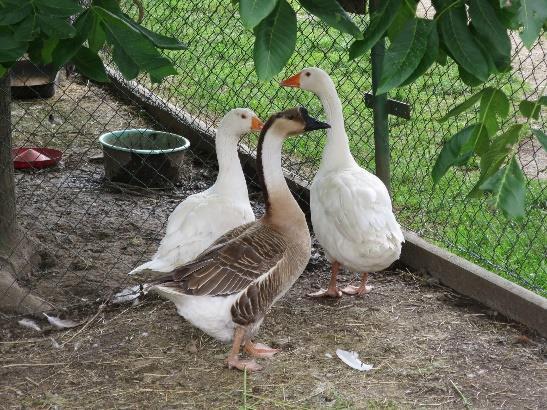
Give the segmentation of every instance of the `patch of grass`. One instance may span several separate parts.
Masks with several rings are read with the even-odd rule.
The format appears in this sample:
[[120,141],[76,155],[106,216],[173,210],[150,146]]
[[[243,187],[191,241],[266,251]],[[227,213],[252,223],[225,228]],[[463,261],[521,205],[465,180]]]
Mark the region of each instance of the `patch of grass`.
[[[544,224],[546,205],[545,182],[528,180],[527,217],[523,222],[508,222],[483,201],[464,199],[478,177],[477,162],[450,172],[435,188],[429,173],[444,142],[475,117],[471,114],[440,124],[436,121],[451,107],[467,98],[473,91],[459,81],[457,70],[453,65],[434,67],[414,84],[391,93],[390,98],[410,103],[412,107],[412,118],[408,121],[394,117],[390,118],[392,188],[394,203],[399,219],[404,226],[460,255],[540,293],[546,294],[547,273],[542,263],[545,252]],[[370,60],[366,57],[350,62],[347,56],[347,47],[352,39],[326,27],[305,13],[298,13],[299,31],[296,51],[281,76],[270,82],[259,82],[253,68],[252,51],[253,37],[251,32],[245,31],[238,20],[236,8],[220,0],[182,2],[175,0],[159,3],[148,0],[145,5],[148,12],[147,24],[158,31],[178,37],[189,44],[189,49],[181,53],[167,52],[175,60],[180,74],[159,86],[154,86],[154,90],[191,113],[207,121],[211,125],[229,109],[238,106],[252,107],[264,120],[271,113],[291,106],[304,105],[315,115],[322,115],[321,103],[311,93],[278,87],[277,81],[308,66],[319,66],[331,73],[343,102],[346,126],[354,156],[367,169],[374,170],[374,147],[371,109],[365,107],[363,95],[371,90]],[[319,162],[324,141],[319,134],[293,139],[286,143],[285,166],[310,181]],[[527,87],[518,74],[498,79],[498,85],[509,95],[522,96]],[[357,16],[360,25],[365,26],[366,20]],[[517,107],[512,107],[511,119],[515,116]],[[247,142],[253,145],[252,137]]]

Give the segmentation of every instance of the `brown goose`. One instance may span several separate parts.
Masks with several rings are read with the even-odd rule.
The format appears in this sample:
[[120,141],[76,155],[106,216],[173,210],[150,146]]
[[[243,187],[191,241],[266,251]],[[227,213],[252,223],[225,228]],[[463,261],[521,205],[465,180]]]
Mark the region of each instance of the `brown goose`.
[[227,361],[229,367],[254,371],[262,369],[254,360],[243,360],[238,356],[242,344],[247,353],[256,357],[270,357],[278,351],[262,344],[256,344],[251,341],[268,311],[275,301],[284,295],[302,273],[310,257],[310,235],[304,214],[293,197],[286,183],[281,166],[281,156],[282,144],[286,137],[312,130],[328,128],[328,124],[320,122],[309,116],[306,108],[294,108],[273,115],[264,126],[259,139],[257,151],[257,167],[266,205],[266,213],[261,219],[241,226],[230,231],[217,240],[194,260],[175,269],[167,275],[144,286],[142,292],[154,291],[175,303],[179,314],[206,333],[224,342],[234,342]]

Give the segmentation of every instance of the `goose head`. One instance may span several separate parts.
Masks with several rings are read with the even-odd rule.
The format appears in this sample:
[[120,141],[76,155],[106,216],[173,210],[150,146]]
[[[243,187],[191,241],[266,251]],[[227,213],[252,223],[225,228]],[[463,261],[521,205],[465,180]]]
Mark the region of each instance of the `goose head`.
[[276,134],[286,137],[320,129],[330,128],[329,124],[320,121],[310,116],[307,109],[304,107],[299,107],[297,108],[292,108],[278,113],[271,116],[266,123],[262,131],[262,135],[266,133],[268,129],[276,130]]
[[299,88],[310,91],[318,95],[324,93],[329,88],[334,86],[331,77],[323,70],[316,67],[310,67],[304,69],[298,73],[282,81],[280,85],[287,87],[292,87]]
[[222,129],[235,136],[239,137],[250,132],[258,132],[262,130],[263,124],[257,115],[251,110],[247,108],[235,108],[226,113],[220,122],[219,129]]

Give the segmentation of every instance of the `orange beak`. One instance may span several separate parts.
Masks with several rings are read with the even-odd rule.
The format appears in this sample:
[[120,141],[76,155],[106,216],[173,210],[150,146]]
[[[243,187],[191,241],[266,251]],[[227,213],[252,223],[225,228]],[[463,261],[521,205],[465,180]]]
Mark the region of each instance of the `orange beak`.
[[283,86],[290,87],[294,87],[299,88],[300,86],[300,79],[301,73],[298,73],[280,82],[282,83],[279,83]]
[[258,117],[254,116],[252,118],[251,126],[251,130],[254,131],[261,131],[261,128],[262,130],[264,124],[262,122]]

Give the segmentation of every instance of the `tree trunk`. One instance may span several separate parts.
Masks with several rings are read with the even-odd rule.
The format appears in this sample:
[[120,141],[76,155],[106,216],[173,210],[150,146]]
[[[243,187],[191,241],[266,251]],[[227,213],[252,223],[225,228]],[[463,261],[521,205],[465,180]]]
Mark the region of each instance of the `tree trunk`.
[[12,134],[11,119],[11,93],[9,72],[0,79],[0,311],[28,314],[51,310],[53,306],[19,285],[16,278],[29,278],[34,266],[40,264],[39,245],[37,241],[23,234],[17,225],[16,214],[15,179],[12,158],[12,143],[11,138]]
[[0,80],[0,249],[10,250],[17,238],[16,210],[15,205],[15,191],[14,174],[12,162],[11,123],[11,112],[10,77],[8,72]]

